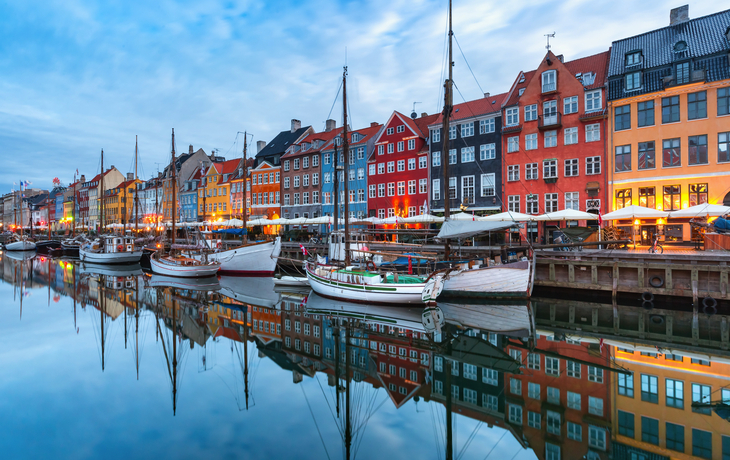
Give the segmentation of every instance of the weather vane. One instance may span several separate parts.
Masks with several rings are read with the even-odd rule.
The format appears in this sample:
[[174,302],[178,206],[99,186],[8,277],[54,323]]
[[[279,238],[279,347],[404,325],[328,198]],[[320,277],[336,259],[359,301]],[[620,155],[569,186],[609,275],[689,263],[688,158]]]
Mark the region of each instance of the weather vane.
[[556,32],[551,33],[553,34],[545,34],[543,35],[547,37],[547,42],[546,49],[549,51],[551,47],[550,44],[549,39],[551,38],[555,38]]

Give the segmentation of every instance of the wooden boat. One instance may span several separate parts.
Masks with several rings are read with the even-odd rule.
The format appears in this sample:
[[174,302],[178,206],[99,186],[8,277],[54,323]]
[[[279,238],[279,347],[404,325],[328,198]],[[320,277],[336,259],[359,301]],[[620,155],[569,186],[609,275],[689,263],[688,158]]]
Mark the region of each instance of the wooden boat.
[[[281,238],[277,237],[275,241],[245,244],[225,251],[212,253],[207,255],[208,260],[220,263],[220,270],[221,274],[233,275],[258,276],[271,277],[274,273],[278,258],[281,252]],[[193,256],[198,260],[203,260],[204,255],[197,255]]]
[[512,302],[508,301],[476,303],[469,304],[463,303],[439,302],[438,306],[444,316],[444,321],[460,328],[469,328],[485,330],[492,332],[509,335],[515,337],[531,337],[535,331],[527,301]]
[[79,257],[82,262],[87,262],[101,264],[122,264],[139,263],[142,254],[142,250],[135,250],[134,243],[134,238],[129,236],[112,236],[106,235],[91,241],[84,243],[79,249]]
[[478,264],[471,267],[465,264],[455,270],[448,270],[434,275],[428,282],[431,291],[429,295],[424,297],[424,301],[434,300],[438,298],[456,298],[460,297],[473,298],[504,299],[529,299],[531,293],[534,270],[534,264],[530,261],[521,261],[506,264],[484,267]]
[[25,236],[20,237],[16,237],[16,241],[11,242],[5,244],[5,249],[8,251],[32,251],[36,249],[36,243],[30,240]]

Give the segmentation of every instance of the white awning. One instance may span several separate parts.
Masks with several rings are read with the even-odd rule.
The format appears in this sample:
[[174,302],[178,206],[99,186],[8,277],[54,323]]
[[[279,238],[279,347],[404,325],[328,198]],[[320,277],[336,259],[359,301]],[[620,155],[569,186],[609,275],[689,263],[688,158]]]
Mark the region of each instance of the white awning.
[[474,221],[456,221],[450,220],[444,222],[439,233],[435,238],[444,239],[467,238],[482,233],[493,231],[500,231],[505,229],[518,227],[518,224],[514,222],[496,222]]

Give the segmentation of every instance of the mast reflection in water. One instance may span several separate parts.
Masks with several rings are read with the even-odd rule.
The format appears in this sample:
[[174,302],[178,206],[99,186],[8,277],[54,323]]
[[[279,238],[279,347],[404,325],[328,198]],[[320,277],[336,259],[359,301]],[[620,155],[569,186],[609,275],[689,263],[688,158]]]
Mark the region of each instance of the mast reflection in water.
[[656,307],[652,309],[535,298],[530,305],[439,305],[445,323],[435,333],[425,329],[420,308],[376,307],[331,301],[306,292],[276,292],[270,278],[225,278],[203,281],[150,277],[136,267],[102,268],[29,255],[18,259],[3,253],[1,294],[7,299],[0,311],[2,380],[0,404],[3,458],[168,458],[230,457],[293,458],[370,458],[385,457],[591,459],[723,458],[730,454],[727,377],[730,373],[727,318]]

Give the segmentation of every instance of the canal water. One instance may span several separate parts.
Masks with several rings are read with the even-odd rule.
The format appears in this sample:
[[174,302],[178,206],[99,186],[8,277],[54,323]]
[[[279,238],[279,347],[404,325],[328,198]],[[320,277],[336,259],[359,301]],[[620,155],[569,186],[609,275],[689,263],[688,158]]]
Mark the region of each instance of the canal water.
[[334,302],[293,288],[276,289],[271,279],[224,277],[199,282],[146,275],[136,267],[108,268],[59,259],[1,253],[0,314],[0,458],[142,458],[289,458],[550,459],[647,459],[692,458],[725,459],[730,457],[730,406],[730,359],[726,318],[654,305],[650,308],[544,299],[506,305],[441,303],[438,312],[424,312],[422,308],[381,307]]

